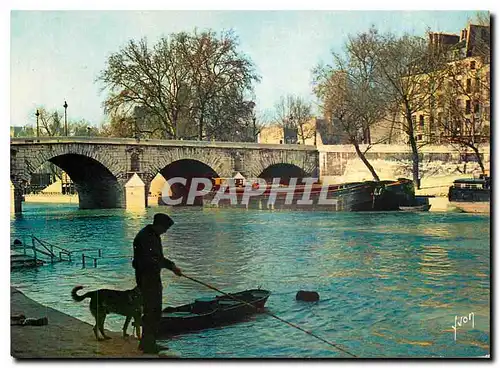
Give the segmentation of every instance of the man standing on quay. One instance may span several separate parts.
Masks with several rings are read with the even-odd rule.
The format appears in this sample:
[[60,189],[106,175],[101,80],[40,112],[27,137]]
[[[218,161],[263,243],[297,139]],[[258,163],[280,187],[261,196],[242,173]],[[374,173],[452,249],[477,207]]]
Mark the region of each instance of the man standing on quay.
[[162,247],[160,236],[168,230],[175,222],[166,214],[159,213],[155,214],[153,224],[148,225],[141,230],[136,236],[133,243],[134,253],[133,266],[135,270],[136,281],[142,295],[144,312],[142,321],[143,329],[142,337],[139,347],[144,353],[157,354],[162,348],[156,344],[156,338],[161,317],[162,305],[162,295],[161,268],[167,268],[180,277],[182,273],[175,263],[164,257]]

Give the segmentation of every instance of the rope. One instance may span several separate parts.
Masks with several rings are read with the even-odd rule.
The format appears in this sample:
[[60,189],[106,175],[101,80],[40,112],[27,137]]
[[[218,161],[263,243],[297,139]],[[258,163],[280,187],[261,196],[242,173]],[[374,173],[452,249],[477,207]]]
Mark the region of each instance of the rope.
[[[343,348],[336,344],[332,343],[317,335],[311,332],[304,329],[297,325],[283,319],[272,313],[268,311],[264,310],[263,312],[278,320],[307,334],[345,353],[353,357],[357,357],[357,356],[349,352]],[[257,307],[252,304],[248,303],[222,291],[208,284],[186,275],[182,273],[182,276],[215,291],[216,291],[226,296],[239,302],[252,307],[258,309]]]

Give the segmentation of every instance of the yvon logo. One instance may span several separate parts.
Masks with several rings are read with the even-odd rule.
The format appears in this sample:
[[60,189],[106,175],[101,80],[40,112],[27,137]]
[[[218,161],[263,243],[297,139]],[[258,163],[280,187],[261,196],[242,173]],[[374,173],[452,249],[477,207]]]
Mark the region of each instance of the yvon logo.
[[457,338],[457,327],[461,327],[467,324],[472,325],[472,329],[475,326],[474,313],[470,312],[468,316],[455,316],[455,323],[452,327],[454,331],[454,338],[455,342]]

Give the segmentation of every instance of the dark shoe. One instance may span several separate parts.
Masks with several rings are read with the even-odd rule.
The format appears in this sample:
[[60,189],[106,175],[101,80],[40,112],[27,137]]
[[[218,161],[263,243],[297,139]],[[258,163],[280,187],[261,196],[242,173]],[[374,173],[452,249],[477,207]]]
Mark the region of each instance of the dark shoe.
[[152,346],[147,346],[142,349],[141,350],[146,354],[157,354],[161,351],[169,350],[168,346],[156,344]]
[[154,346],[152,347],[144,347],[146,348],[142,349],[143,353],[148,354],[158,354],[160,350],[156,347]]

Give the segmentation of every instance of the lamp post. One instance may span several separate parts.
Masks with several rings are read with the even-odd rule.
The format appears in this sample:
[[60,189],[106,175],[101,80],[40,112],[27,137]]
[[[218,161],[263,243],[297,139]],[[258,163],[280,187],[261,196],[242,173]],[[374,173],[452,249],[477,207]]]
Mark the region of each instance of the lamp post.
[[67,109],[68,105],[66,101],[64,101],[64,105],[63,106],[65,110],[64,118],[65,120],[65,136],[68,136],[68,132],[67,119]]
[[319,120],[315,119],[314,128],[314,146],[318,145],[317,144],[317,127],[318,121]]
[[40,134],[39,129],[39,116],[40,114],[38,109],[37,109],[35,114],[36,118],[37,130],[37,138],[38,138]]
[[[256,118],[254,110],[255,106],[256,105],[254,101],[250,101],[248,104],[249,108],[250,108],[253,126],[252,133],[252,140],[250,141],[255,142],[256,140]],[[246,134],[248,134],[248,129],[247,132]]]
[[256,118],[254,114],[252,118],[253,124],[253,140],[251,141],[256,142],[257,138],[256,127]]
[[293,143],[291,138],[290,135],[293,125],[294,127],[293,122],[294,117],[291,113],[289,116],[287,127],[287,137],[285,137],[285,143],[289,144]]

